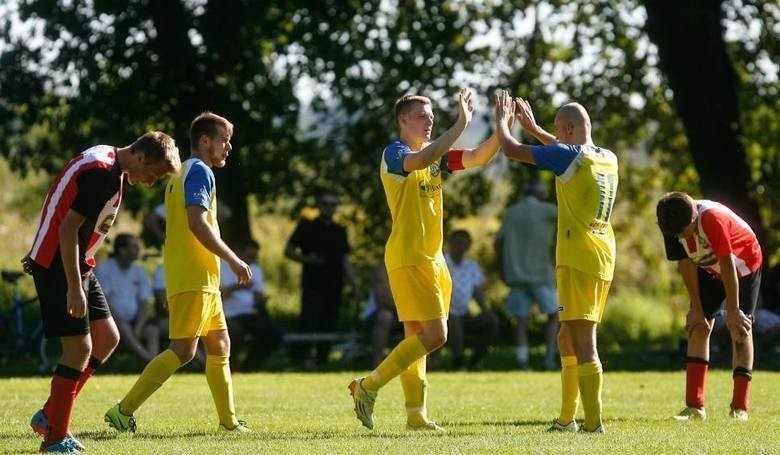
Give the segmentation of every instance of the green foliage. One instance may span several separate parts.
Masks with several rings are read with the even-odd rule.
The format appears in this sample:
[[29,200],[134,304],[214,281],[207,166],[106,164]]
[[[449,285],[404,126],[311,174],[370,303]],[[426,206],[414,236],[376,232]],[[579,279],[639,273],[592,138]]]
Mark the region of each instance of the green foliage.
[[[14,269],[30,244],[35,215],[52,174],[75,153],[96,143],[127,144],[149,128],[171,132],[186,156],[188,121],[205,108],[224,114],[235,123],[234,150],[227,167],[217,172],[220,195],[234,210],[234,218],[222,228],[230,240],[252,233],[262,243],[261,262],[268,281],[272,312],[292,325],[298,310],[299,265],[283,258],[283,247],[299,213],[322,190],[334,191],[343,198],[340,220],[349,227],[353,261],[363,276],[381,258],[391,218],[377,174],[382,147],[396,136],[391,105],[398,96],[413,91],[431,96],[436,114],[435,137],[454,120],[454,94],[461,85],[471,86],[477,95],[477,118],[491,124],[490,93],[502,86],[531,101],[539,123],[550,130],[557,105],[569,100],[579,100],[591,113],[596,143],[613,149],[620,158],[620,187],[613,218],[618,246],[618,263],[608,317],[632,321],[635,316],[614,308],[654,307],[663,321],[678,319],[684,300],[673,265],[666,261],[655,223],[654,202],[667,190],[684,190],[698,196],[700,180],[685,132],[673,106],[673,94],[659,66],[659,54],[645,31],[645,11],[640,1],[446,1],[442,2],[326,0],[321,2],[185,1],[71,2],[19,1],[19,19],[37,21],[41,26],[21,36],[12,34],[14,13],[0,18],[0,153],[12,167],[0,167],[0,178],[15,190],[0,197],[1,266]],[[780,142],[780,83],[771,70],[777,66],[779,9],[775,1],[743,0],[719,4],[731,29],[726,48],[737,75],[742,138],[754,194],[768,235],[767,251],[776,258],[780,239]],[[494,273],[491,243],[505,204],[514,201],[523,183],[534,176],[550,182],[552,175],[497,157],[488,172],[468,172],[445,179],[445,230],[465,223],[477,240],[473,252],[487,270],[489,302],[500,308],[505,289]],[[665,343],[664,324],[640,318],[637,323],[600,330],[609,340]],[[127,190],[124,205],[134,213],[156,205],[161,198],[159,187]],[[31,177],[19,181],[11,172]],[[494,31],[499,40],[484,39]]]
[[[255,431],[242,435],[218,434],[215,410],[202,374],[176,374],[135,413],[138,427],[136,434],[119,434],[103,422],[103,414],[133,383],[137,376],[96,375],[82,393],[74,410],[72,431],[91,453],[286,453],[295,454],[318,453],[528,453],[621,453],[644,454],[697,452],[706,453],[773,453],[780,444],[779,432],[767,430],[780,425],[780,417],[775,398],[780,382],[780,373],[763,372],[751,392],[751,420],[742,423],[729,420],[727,414],[732,381],[730,371],[713,371],[708,378],[708,421],[684,425],[669,418],[683,407],[684,373],[617,373],[607,371],[604,384],[604,419],[606,435],[554,434],[544,432],[560,407],[560,378],[558,373],[509,372],[505,373],[430,373],[429,415],[448,429],[448,434],[442,435],[406,431],[402,391],[395,380],[381,391],[375,410],[378,421],[373,432],[362,428],[354,416],[346,386],[355,374],[241,374],[233,376],[238,414]],[[41,440],[29,431],[28,418],[42,404],[49,388],[49,378],[0,380],[0,389],[6,391],[0,415],[0,431],[4,436],[4,451],[15,453],[35,451]]]
[[619,352],[626,349],[631,350],[640,348],[644,351],[649,351],[675,348],[680,337],[685,335],[682,330],[684,315],[674,312],[671,306],[662,298],[656,297],[633,290],[624,290],[613,293],[608,300],[606,312],[599,329],[599,344],[605,352]]

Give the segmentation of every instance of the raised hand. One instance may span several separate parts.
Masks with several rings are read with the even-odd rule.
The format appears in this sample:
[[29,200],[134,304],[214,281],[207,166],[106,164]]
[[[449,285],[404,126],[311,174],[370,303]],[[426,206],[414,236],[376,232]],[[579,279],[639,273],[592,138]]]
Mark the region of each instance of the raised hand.
[[473,114],[474,108],[472,102],[472,94],[471,90],[466,88],[462,88],[459,93],[459,120],[463,120],[466,125],[471,121]]
[[529,132],[534,132],[538,127],[531,107],[527,100],[518,97],[514,100],[517,107],[517,113],[518,119],[523,129]]
[[495,119],[497,126],[504,124],[511,125],[511,121],[515,114],[515,103],[508,91],[504,90],[499,90],[496,94],[495,101]]

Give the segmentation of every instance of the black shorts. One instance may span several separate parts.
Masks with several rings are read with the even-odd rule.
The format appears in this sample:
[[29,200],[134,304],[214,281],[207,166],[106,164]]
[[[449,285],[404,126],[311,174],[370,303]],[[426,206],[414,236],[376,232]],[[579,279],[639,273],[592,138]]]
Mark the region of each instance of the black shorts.
[[[703,309],[704,315],[707,319],[711,319],[715,317],[720,310],[724,307],[726,298],[723,282],[702,269],[698,267],[698,275],[699,291]],[[739,307],[741,311],[750,317],[754,314],[759,302],[761,279],[761,271],[760,269],[753,273],[738,279],[739,295]]]
[[88,334],[90,321],[112,318],[111,313],[100,284],[92,272],[82,277],[82,284],[87,300],[87,315],[83,318],[74,318],[67,313],[67,291],[68,287],[65,272],[54,264],[51,269],[45,269],[32,262],[32,274],[40,304],[43,327],[46,338],[55,338]]

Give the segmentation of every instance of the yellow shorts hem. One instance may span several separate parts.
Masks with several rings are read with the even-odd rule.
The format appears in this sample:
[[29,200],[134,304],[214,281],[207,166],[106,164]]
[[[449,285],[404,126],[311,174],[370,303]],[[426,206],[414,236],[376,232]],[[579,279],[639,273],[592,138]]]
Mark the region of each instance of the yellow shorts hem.
[[452,290],[452,283],[446,264],[436,262],[398,268],[388,272],[388,276],[391,290],[396,307],[399,321],[422,321],[444,319],[448,317],[450,299]]
[[611,283],[596,276],[565,266],[558,266],[556,270],[557,287],[559,307],[559,321],[585,320],[600,323],[605,310],[607,298]]
[[168,298],[169,318],[169,339],[183,339],[203,336],[213,330],[227,330],[227,326],[222,305],[220,293],[200,292],[193,291],[176,294]]

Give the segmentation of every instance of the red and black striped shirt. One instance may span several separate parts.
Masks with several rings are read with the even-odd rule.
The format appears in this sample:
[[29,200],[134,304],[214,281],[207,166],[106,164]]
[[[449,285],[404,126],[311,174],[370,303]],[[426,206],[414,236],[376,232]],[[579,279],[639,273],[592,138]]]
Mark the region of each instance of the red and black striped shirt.
[[61,264],[59,249],[59,229],[67,212],[73,210],[87,218],[79,230],[79,251],[82,275],[95,266],[94,254],[102,243],[118,212],[121,201],[123,176],[118,164],[115,147],[98,145],[83,152],[71,160],[61,171],[49,189],[41,211],[36,234],[30,256],[39,266],[49,269],[54,264]]

